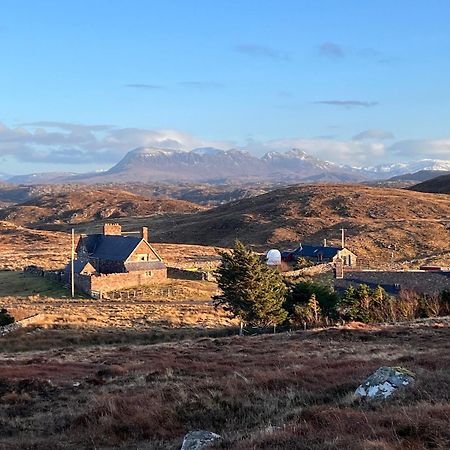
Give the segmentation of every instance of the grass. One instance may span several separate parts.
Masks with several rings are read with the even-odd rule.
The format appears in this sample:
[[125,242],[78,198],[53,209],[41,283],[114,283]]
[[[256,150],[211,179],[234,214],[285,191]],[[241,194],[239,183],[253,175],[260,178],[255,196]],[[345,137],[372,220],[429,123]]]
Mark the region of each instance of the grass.
[[40,295],[46,297],[60,297],[64,298],[69,296],[69,291],[59,284],[43,277],[37,277],[25,274],[23,272],[13,271],[0,271],[0,297],[20,296],[23,297],[36,295]]
[[[286,449],[305,448],[318,450],[341,449],[446,449],[450,447],[450,337],[449,318],[401,326],[348,328],[246,337],[195,336],[185,340],[144,345],[137,335],[126,343],[93,347],[82,344],[68,347],[55,336],[53,349],[46,351],[24,352],[11,359],[9,354],[1,353],[0,398],[0,448],[15,449],[143,448],[150,449],[179,449],[184,432],[195,429],[207,429],[221,434],[224,438],[218,449]],[[384,403],[364,404],[353,402],[350,395],[367,376],[382,365],[401,366],[418,374],[415,386]]]

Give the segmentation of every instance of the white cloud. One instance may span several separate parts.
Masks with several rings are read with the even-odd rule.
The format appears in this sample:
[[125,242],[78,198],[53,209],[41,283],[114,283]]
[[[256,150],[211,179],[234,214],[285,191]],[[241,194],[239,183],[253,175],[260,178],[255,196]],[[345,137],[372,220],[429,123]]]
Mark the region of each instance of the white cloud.
[[444,138],[440,139],[404,140],[399,141],[390,146],[389,150],[396,158],[403,159],[419,159],[423,158],[442,159],[450,159],[450,138]]
[[[22,125],[18,127],[8,127],[0,122],[0,157],[13,158],[20,163],[55,165],[87,168],[110,167],[123,157],[129,150],[139,147],[152,147],[188,150],[200,147],[212,147],[227,149],[237,146],[232,142],[203,139],[186,132],[173,129],[120,128],[107,125],[88,125],[43,121]],[[329,137],[276,139],[262,142],[250,141],[238,147],[259,156],[270,151],[285,151],[295,148],[299,148],[316,157],[341,164],[356,166],[363,165],[372,165],[429,158],[438,159],[450,159],[450,138],[414,140],[401,140],[388,145],[382,140],[393,138],[392,134],[383,130],[369,129],[347,140]]]
[[270,151],[285,151],[294,148],[299,148],[316,157],[341,164],[357,165],[374,159],[383,157],[385,151],[385,147],[383,143],[364,142],[354,141],[339,140],[324,138],[315,138],[307,139],[297,138],[287,139],[273,140],[262,143],[255,142],[251,142],[245,147],[249,151],[259,151],[264,153]]
[[198,138],[188,133],[170,129],[156,130],[133,128],[118,128],[106,125],[86,125],[44,121],[25,124],[16,128],[10,128],[0,123],[0,156],[11,156],[20,161],[43,163],[81,164],[92,163],[115,163],[128,151],[134,148],[144,146],[150,147],[171,148],[179,150],[189,150],[197,147],[212,146],[225,149],[232,146],[230,142],[215,141]]
[[381,140],[390,139],[394,139],[394,135],[391,132],[379,129],[369,129],[359,133],[353,137],[353,140],[357,140],[376,139]]

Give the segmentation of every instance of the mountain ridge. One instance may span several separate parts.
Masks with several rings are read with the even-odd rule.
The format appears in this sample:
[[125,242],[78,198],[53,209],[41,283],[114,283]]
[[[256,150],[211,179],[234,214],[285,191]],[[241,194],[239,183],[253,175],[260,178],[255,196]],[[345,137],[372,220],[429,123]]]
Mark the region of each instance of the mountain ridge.
[[218,184],[231,181],[249,182],[254,181],[286,182],[290,183],[303,182],[358,182],[385,179],[423,170],[435,170],[450,171],[450,161],[425,159],[408,163],[398,163],[364,167],[352,167],[320,159],[298,148],[293,148],[284,152],[270,151],[259,157],[240,149],[223,150],[212,147],[203,147],[187,150],[153,147],[138,147],[126,153],[124,157],[108,170],[81,174],[63,173],[43,173],[12,177],[6,181],[18,184],[55,183],[84,183],[89,184],[109,182],[122,182],[137,181],[146,183],[153,182],[197,182]]

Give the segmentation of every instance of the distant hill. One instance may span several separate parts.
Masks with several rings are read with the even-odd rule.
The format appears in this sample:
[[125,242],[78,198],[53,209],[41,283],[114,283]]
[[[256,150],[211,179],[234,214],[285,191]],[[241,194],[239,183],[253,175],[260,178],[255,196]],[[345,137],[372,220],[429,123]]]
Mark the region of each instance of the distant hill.
[[10,183],[17,184],[42,184],[64,182],[77,174],[69,172],[44,172],[42,173],[36,173],[12,176],[5,179]]
[[45,224],[77,223],[95,220],[108,219],[115,219],[120,217],[141,216],[156,214],[180,214],[190,213],[204,209],[202,206],[181,200],[163,199],[152,199],[116,189],[93,189],[89,187],[85,187],[74,190],[62,192],[51,192],[37,195],[22,203],[4,208],[0,210],[0,220],[8,221],[15,224],[35,227]]
[[409,173],[392,177],[385,181],[396,181],[417,182],[421,182],[429,180],[439,176],[444,175],[450,174],[450,171],[440,170],[422,170],[413,173]]
[[421,192],[438,193],[446,194],[450,194],[450,174],[449,174],[430,179],[423,182],[410,187],[410,190]]
[[[347,230],[347,245],[373,266],[385,266],[393,260],[400,261],[424,258],[434,258],[449,251],[450,233],[450,202],[440,196],[403,190],[374,188],[358,185],[298,185],[272,191],[262,195],[230,203],[185,217],[159,218],[134,222],[141,224],[145,222],[152,230],[153,239],[162,242],[173,242],[225,246],[232,246],[236,238],[265,251],[273,246],[280,249],[295,248],[300,242],[319,244],[326,238],[330,245],[340,245],[340,227]],[[448,264],[448,253],[442,263]]]

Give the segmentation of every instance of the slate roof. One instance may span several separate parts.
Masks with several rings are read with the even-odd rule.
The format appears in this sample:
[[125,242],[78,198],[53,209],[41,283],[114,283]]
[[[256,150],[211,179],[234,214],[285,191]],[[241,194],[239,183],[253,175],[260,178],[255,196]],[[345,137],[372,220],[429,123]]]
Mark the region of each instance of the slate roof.
[[[74,262],[74,273],[80,274],[89,262],[77,259],[75,259]],[[71,264],[70,262],[66,265],[65,270],[65,272],[68,273],[72,272],[71,271]]]
[[303,245],[292,252],[283,252],[282,255],[284,257],[291,255],[295,257],[307,257],[314,258],[321,254],[324,258],[331,259],[335,257],[342,248],[340,247],[330,247],[307,245]]
[[91,235],[81,237],[77,249],[84,247],[91,257],[107,260],[116,261],[125,261],[142,239],[141,237],[124,236],[114,235],[93,234]]

